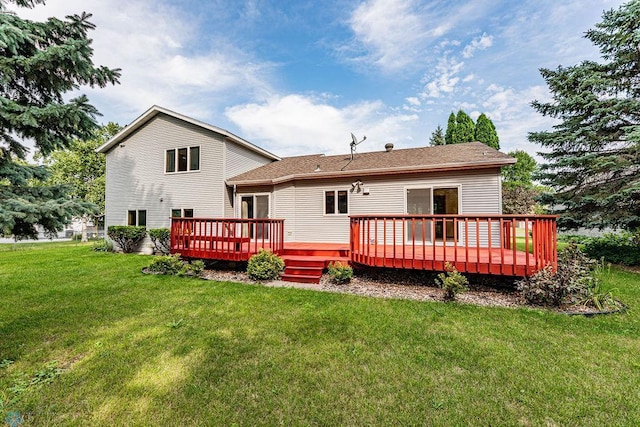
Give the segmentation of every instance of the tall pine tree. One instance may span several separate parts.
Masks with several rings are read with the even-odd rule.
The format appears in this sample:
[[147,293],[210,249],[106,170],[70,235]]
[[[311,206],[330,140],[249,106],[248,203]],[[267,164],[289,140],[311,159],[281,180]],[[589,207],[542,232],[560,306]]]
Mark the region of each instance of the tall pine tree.
[[455,113],[451,112],[449,117],[445,134],[445,144],[453,144],[455,141],[456,128],[457,128],[456,118]]
[[[120,71],[102,66],[96,67],[92,62],[93,49],[87,32],[95,28],[89,20],[90,14],[68,16],[63,20],[51,18],[44,22],[36,22],[20,18],[17,14],[8,11],[4,0],[0,5],[0,135],[0,235],[11,235],[18,239],[37,236],[35,225],[40,224],[49,234],[59,230],[73,217],[93,208],[90,204],[72,199],[66,186],[44,184],[49,172],[44,167],[26,165],[24,161],[27,151],[23,141],[32,140],[40,154],[46,156],[54,150],[66,148],[73,139],[89,139],[97,125],[95,118],[99,113],[89,102],[85,94],[66,100],[66,94],[82,86],[101,87],[118,82]],[[33,7],[43,0],[13,0],[18,7]]]
[[439,124],[436,129],[432,134],[430,138],[429,142],[431,146],[444,145],[445,145],[445,138],[442,127]]
[[541,155],[548,161],[542,165],[540,177],[543,183],[552,186],[556,191],[551,201],[561,214],[560,225],[567,228],[588,227],[621,227],[634,230],[640,226],[640,51],[637,46],[640,35],[640,1],[635,0],[623,5],[618,9],[605,12],[601,23],[586,33],[586,38],[598,47],[604,62],[586,61],[574,66],[542,69],[541,73],[553,95],[553,100],[546,103],[535,101],[531,104],[540,114],[558,119],[560,123],[554,126],[552,131],[531,133],[528,139],[540,145],[547,151]]
[[463,111],[464,110],[459,110],[456,116],[456,129],[455,136],[453,139],[453,143],[459,143],[470,142],[474,140],[474,136],[475,126],[473,121],[470,116]]
[[481,142],[497,150],[500,150],[499,140],[495,126],[491,120],[483,113],[478,117],[475,125],[474,134],[474,140]]

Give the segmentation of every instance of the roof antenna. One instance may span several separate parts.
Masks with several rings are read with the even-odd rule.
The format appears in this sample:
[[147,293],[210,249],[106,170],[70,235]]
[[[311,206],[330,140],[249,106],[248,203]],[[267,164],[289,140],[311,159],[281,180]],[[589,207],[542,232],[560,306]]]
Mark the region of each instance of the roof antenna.
[[351,134],[352,142],[350,143],[351,153],[351,161],[352,159],[353,161],[355,153],[357,144],[358,145],[364,141],[365,141],[367,137],[365,135],[362,140],[358,141],[356,137],[352,132]]

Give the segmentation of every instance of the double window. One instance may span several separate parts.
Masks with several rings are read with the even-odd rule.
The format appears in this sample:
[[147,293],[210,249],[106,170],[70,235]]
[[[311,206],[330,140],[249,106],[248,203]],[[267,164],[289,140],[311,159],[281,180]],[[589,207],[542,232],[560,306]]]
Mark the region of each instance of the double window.
[[146,219],[147,215],[147,210],[129,210],[127,217],[127,224],[130,226],[145,226],[146,228],[147,223]]
[[325,215],[342,214],[348,214],[348,192],[345,190],[337,190],[335,191],[325,191]]
[[172,217],[176,218],[182,217],[189,218],[193,218],[194,214],[194,210],[192,209],[172,209],[171,214]]
[[166,150],[165,161],[165,172],[170,173],[192,171],[197,171],[200,167],[200,146],[195,146],[193,147],[189,147]]

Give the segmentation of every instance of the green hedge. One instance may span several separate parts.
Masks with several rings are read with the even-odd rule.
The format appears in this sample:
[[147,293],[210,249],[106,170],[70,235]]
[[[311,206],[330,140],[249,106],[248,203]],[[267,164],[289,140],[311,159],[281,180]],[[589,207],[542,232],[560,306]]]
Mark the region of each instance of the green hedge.
[[632,266],[640,265],[640,229],[634,233],[625,232],[620,234],[607,234],[602,237],[589,239],[585,244],[584,251],[590,258],[599,259],[603,259],[607,262]]

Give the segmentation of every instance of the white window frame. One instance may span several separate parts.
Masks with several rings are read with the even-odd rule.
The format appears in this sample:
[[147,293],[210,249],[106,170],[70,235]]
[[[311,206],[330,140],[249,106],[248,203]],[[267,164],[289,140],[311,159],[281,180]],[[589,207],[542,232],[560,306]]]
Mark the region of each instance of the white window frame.
[[[184,213],[185,215],[185,210],[191,210],[193,211],[193,215],[192,217],[188,217],[186,218],[191,218],[195,217],[195,209],[191,208],[172,208],[170,211],[170,217],[173,218],[185,218]],[[173,211],[175,210],[179,210],[180,212],[180,216],[176,217],[173,216]]]
[[139,224],[140,212],[143,211],[145,212],[145,223],[144,227],[147,227],[148,219],[148,209],[127,209],[126,216],[126,221],[125,221],[127,226],[130,226],[129,221],[129,212],[134,211],[136,214],[136,222],[137,223],[132,226],[140,226]]
[[[185,146],[168,148],[164,150],[163,165],[164,174],[167,175],[179,174],[190,173],[196,173],[202,171],[202,150],[201,145],[188,145],[190,146]],[[187,148],[187,170],[183,171],[178,171],[178,150]],[[198,162],[198,169],[191,170],[191,148],[198,148],[199,157]],[[175,171],[171,172],[167,171],[167,152],[174,149],[174,159]]]
[[[336,189],[334,190],[322,190],[322,210],[323,216],[335,217],[336,216],[349,216],[351,202],[350,197],[350,192],[345,189]],[[347,213],[341,213],[337,212],[338,210],[338,192],[343,192],[343,190],[346,194],[347,198]],[[333,191],[335,200],[334,213],[326,213],[326,194]]]

